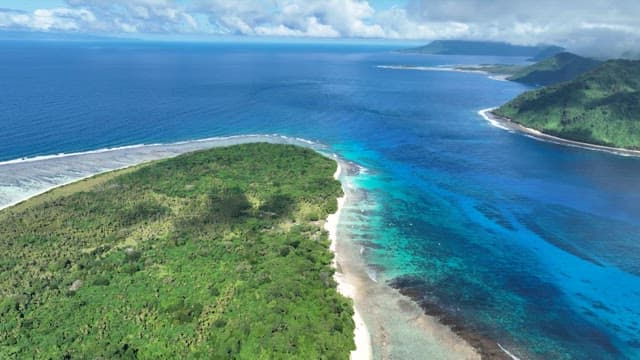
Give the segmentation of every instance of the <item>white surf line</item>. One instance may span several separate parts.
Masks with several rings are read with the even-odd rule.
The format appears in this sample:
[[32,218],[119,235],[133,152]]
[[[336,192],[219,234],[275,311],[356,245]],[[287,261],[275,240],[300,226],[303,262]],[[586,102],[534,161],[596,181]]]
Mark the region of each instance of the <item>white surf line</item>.
[[404,70],[427,71],[453,72],[471,73],[488,75],[489,73],[485,71],[481,70],[463,69],[459,69],[455,67],[457,65],[435,66],[417,66],[395,65],[378,65],[375,67],[383,69]]
[[513,130],[506,127],[490,117],[489,117],[488,113],[496,109],[496,107],[492,107],[492,108],[483,109],[479,111],[478,110],[478,114],[493,126],[504,130],[510,131],[512,132]]
[[288,141],[304,143],[311,146],[320,146],[323,144],[309,140],[297,137],[293,137],[277,134],[249,134],[245,135],[236,135],[213,137],[180,141],[168,143],[143,143],[139,144],[110,147],[84,151],[67,153],[62,153],[19,158],[10,160],[0,161],[0,166],[5,165],[29,162],[40,161],[62,158],[112,152],[134,149],[160,147],[177,147],[183,145],[195,144],[204,142],[225,141],[242,140],[247,139],[247,142],[251,142],[251,138],[279,138]]
[[515,360],[521,360],[517,356],[513,354],[505,348],[499,343],[497,343],[498,347],[507,355],[512,359]]
[[396,65],[378,65],[375,67],[383,69],[402,70],[424,71],[447,72],[455,72],[477,74],[484,75],[492,80],[506,82],[509,75],[503,74],[493,74],[481,69],[476,70],[470,69],[465,69],[455,68],[459,65],[432,66],[418,66]]
[[456,71],[452,68],[446,67],[419,66],[413,66],[393,65],[378,65],[375,67],[383,69],[403,70],[426,71],[449,71],[447,72]]
[[54,154],[48,155],[41,155],[30,157],[25,157],[16,159],[8,160],[0,162],[0,166],[3,165],[41,161],[69,157],[85,155],[93,154],[97,154],[110,152],[130,149],[134,149],[142,147],[147,147],[161,145],[163,144],[157,144],[140,144],[117,147],[97,149],[83,152],[63,153]]
[[508,77],[509,79],[510,75],[492,75],[488,77],[491,79],[497,81],[505,82],[509,82]]

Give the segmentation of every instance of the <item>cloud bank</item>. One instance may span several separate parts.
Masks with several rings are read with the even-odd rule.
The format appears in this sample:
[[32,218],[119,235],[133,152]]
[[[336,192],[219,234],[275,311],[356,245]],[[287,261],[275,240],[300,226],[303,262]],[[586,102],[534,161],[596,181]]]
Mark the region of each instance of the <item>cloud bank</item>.
[[383,1],[374,2],[365,0],[190,0],[66,0],[64,6],[26,11],[18,9],[0,9],[0,30],[22,30],[68,32],[100,34],[139,34],[271,36],[335,38],[364,38],[413,40],[458,39],[506,41],[519,44],[554,43],[589,55],[616,56],[640,50],[640,3],[635,0],[564,0],[526,0],[411,0],[393,5]]

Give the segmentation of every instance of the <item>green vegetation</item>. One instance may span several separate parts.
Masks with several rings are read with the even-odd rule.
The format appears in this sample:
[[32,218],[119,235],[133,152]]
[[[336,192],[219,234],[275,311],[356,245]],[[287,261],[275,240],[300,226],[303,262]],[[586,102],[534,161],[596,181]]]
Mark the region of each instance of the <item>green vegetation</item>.
[[549,85],[574,79],[578,76],[596,67],[602,63],[598,61],[582,57],[568,52],[563,52],[521,69],[513,74],[508,80],[535,85]]
[[513,121],[549,134],[572,140],[601,145],[632,149],[640,149],[640,61],[622,60],[610,60],[571,81],[525,93],[494,111],[498,115],[508,117]]
[[522,56],[531,57],[533,61],[537,61],[563,51],[565,49],[555,46],[548,46],[544,45],[534,46],[523,46],[500,42],[480,41],[442,40],[436,40],[424,46],[403,50],[405,52],[428,54],[468,55],[506,56]]
[[0,358],[90,359],[135,358],[146,359],[207,358],[270,359],[274,358],[325,359],[347,358],[354,346],[351,302],[336,292],[326,233],[321,230],[319,220],[336,211],[336,198],[342,193],[339,183],[332,178],[336,163],[310,150],[287,145],[249,144],[197,152],[88,179],[50,192],[0,212]]

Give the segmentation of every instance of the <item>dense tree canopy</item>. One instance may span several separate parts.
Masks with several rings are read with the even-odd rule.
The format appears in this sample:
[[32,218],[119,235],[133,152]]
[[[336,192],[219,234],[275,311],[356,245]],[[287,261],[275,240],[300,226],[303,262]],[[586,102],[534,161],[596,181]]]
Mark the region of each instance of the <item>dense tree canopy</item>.
[[277,358],[331,359],[346,358],[354,346],[351,302],[336,292],[327,237],[318,221],[336,210],[336,198],[342,193],[339,183],[332,178],[336,163],[310,150],[287,145],[248,144],[197,152],[97,176],[50,192],[0,212],[0,358],[240,358],[244,359]]

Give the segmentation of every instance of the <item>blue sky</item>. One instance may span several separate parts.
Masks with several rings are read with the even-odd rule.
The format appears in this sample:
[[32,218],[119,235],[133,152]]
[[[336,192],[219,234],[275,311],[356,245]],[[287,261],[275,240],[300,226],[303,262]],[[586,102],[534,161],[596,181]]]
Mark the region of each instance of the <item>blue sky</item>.
[[45,7],[57,7],[65,5],[64,1],[54,0],[30,1],[1,0],[0,1],[0,8],[16,9],[23,10],[32,11],[38,8]]
[[225,37],[284,38],[365,39],[424,42],[436,39],[459,39],[504,41],[520,44],[558,44],[578,52],[613,56],[640,48],[640,1],[632,0],[395,0],[93,0],[0,0],[0,31],[62,32],[67,33],[132,37],[177,38],[203,39]]

